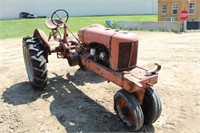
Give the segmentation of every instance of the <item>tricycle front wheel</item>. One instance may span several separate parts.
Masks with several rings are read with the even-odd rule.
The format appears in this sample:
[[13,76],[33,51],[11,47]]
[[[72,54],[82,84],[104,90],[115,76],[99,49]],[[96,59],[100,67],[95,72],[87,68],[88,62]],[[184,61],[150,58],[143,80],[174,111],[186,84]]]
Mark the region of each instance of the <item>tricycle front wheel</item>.
[[149,124],[153,123],[158,119],[161,114],[162,108],[161,102],[159,96],[156,91],[156,90],[152,88],[154,87],[150,87],[149,89],[145,90],[144,101],[143,99],[143,104],[141,105],[144,116],[144,122],[145,124]]
[[142,110],[137,100],[134,95],[131,94],[122,89],[118,91],[117,91],[115,95],[114,96],[114,108],[116,112],[122,121],[125,125],[131,128],[131,130],[135,131],[140,130],[144,123],[144,118]]

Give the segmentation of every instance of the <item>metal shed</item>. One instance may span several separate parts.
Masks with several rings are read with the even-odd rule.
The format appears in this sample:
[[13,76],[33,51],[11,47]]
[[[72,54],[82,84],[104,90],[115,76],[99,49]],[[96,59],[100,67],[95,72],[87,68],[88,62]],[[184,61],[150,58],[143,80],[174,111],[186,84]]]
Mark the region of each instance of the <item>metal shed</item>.
[[31,12],[37,15],[43,15],[50,16],[53,11],[60,8],[67,10],[69,12],[70,16],[81,16],[102,15],[120,15],[141,14],[157,14],[158,6],[157,0],[125,0],[121,1],[111,0],[19,0],[0,0],[0,19],[14,19],[19,18],[19,13],[22,12]]

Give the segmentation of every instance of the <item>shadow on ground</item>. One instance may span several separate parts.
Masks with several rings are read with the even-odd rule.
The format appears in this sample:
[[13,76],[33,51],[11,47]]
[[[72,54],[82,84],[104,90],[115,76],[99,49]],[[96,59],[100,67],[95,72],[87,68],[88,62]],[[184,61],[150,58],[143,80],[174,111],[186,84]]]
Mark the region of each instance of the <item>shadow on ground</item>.
[[[37,91],[33,89],[29,82],[25,82],[19,83],[13,85],[4,92],[3,97],[4,102],[9,104],[18,105],[27,104],[36,101],[39,97],[47,101],[49,97],[53,96],[54,100],[50,104],[50,110],[51,114],[55,116],[62,126],[64,126],[67,132],[130,132],[122,123],[118,117],[114,114],[98,103],[89,97],[74,85],[83,85],[87,82],[98,83],[105,80],[93,73],[89,72],[87,76],[90,76],[90,78],[81,78],[81,72],[76,71],[78,72],[73,76],[69,74],[66,75],[67,79],[63,78],[63,75],[58,75],[54,73],[55,77],[49,79],[49,83],[47,86],[46,90],[42,91]],[[143,127],[140,132],[154,132],[154,128],[151,124]],[[91,78],[94,79],[91,81],[89,81]],[[83,80],[78,80],[79,78]]]

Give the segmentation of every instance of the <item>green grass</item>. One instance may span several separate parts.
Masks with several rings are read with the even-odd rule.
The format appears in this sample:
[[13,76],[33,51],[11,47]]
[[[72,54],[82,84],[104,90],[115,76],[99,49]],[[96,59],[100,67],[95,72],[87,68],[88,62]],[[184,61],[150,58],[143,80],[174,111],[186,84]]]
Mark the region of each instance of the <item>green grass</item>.
[[[44,21],[47,19],[42,18],[40,19],[30,19],[12,20],[0,20],[0,39],[17,38],[21,38],[28,35],[32,35],[34,29],[38,28],[44,31],[48,35],[50,30],[45,27]],[[81,27],[84,27],[93,24],[101,24],[105,26],[105,22],[106,20],[121,21],[157,21],[157,15],[132,15],[128,16],[100,16],[82,17],[71,17],[67,23],[70,28],[73,32],[77,32]]]

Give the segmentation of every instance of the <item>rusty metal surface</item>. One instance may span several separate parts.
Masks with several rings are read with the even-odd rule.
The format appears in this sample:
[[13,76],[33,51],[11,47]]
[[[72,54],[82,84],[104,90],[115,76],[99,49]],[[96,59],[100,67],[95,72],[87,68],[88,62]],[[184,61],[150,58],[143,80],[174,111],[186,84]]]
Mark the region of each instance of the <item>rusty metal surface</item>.
[[45,21],[45,26],[46,24],[47,28],[52,30],[55,29],[63,28],[64,27],[64,23],[60,20],[55,20],[57,19],[53,20],[57,22],[56,23],[60,24],[59,27],[53,24],[51,20],[49,19]]
[[46,35],[43,31],[39,29],[35,29],[34,34],[33,32],[33,36],[34,36],[38,38],[45,52],[45,57],[47,60],[48,62],[48,55],[52,54],[51,53],[51,49],[49,44],[48,39]]
[[115,71],[119,71],[124,70],[135,67],[137,62],[138,41],[138,37],[134,33],[121,31],[119,30],[115,30],[106,28],[100,25],[93,25],[85,28],[83,28],[78,32],[78,36],[84,45],[88,45],[88,46],[93,43],[103,44],[108,50],[110,54],[110,59],[109,57],[110,64],[110,68]]
[[111,70],[90,60],[85,56],[80,56],[82,65],[99,75],[121,87],[130,93],[135,93],[140,104],[142,104],[144,95],[145,89],[147,89],[151,86],[157,83],[158,76],[157,74],[149,76],[145,76],[148,71],[140,67],[137,67],[137,66],[131,70],[127,71],[117,72]]
[[122,72],[125,79],[127,79],[132,82],[136,84],[137,86],[141,87],[141,86],[145,89],[146,89],[150,88],[148,87],[151,86],[157,83],[158,77],[158,76],[159,75],[155,74],[149,76],[145,75],[148,73],[148,70],[142,68],[137,66],[138,67],[136,67],[133,69],[128,71],[124,71]]

